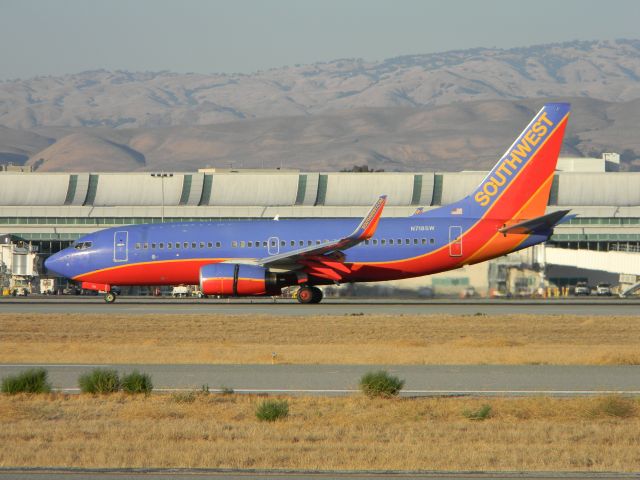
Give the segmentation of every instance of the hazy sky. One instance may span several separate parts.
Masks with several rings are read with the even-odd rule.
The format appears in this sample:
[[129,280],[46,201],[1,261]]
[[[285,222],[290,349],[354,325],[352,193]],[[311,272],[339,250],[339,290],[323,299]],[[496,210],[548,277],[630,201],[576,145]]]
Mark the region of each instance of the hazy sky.
[[92,69],[167,70],[182,72],[249,72],[274,67],[351,57],[379,60],[399,55],[492,46],[504,48],[578,39],[640,38],[640,1],[636,0],[468,0],[429,1],[425,0],[179,0],[0,0],[0,79],[25,78],[43,74],[58,75]]

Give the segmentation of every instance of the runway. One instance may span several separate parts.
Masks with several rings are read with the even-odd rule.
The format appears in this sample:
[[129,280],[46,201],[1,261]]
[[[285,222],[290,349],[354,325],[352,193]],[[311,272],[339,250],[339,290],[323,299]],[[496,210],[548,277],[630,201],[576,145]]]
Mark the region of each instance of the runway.
[[66,297],[0,297],[0,313],[49,313],[53,314],[72,313],[157,314],[169,313],[174,314],[284,315],[291,316],[375,314],[408,315],[424,314],[491,315],[514,314],[581,315],[607,316],[612,315],[640,315],[640,300],[609,298],[570,299],[506,300],[437,300],[349,299],[327,299],[318,305],[301,305],[290,299],[225,299],[221,300],[201,299],[177,299],[146,297],[120,297],[115,304],[106,304],[101,297]]
[[54,388],[69,392],[78,392],[77,379],[83,373],[97,367],[115,368],[122,374],[137,369],[152,376],[155,391],[198,390],[207,385],[211,392],[229,387],[237,393],[338,396],[357,393],[359,378],[368,371],[384,369],[406,381],[402,394],[406,396],[435,396],[458,395],[487,396],[538,396],[542,395],[563,396],[598,395],[616,393],[640,396],[640,366],[567,366],[533,365],[504,366],[476,365],[452,366],[426,365],[168,365],[15,365],[0,365],[0,378],[29,368],[41,366],[47,369]]

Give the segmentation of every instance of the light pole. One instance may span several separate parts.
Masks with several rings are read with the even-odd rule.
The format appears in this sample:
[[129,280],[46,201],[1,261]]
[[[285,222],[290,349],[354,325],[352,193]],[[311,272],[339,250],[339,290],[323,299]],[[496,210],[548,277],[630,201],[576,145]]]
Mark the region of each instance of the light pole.
[[167,177],[173,177],[173,173],[169,173],[161,172],[159,173],[151,173],[151,177],[158,178],[162,179],[161,180],[161,223],[164,223],[164,179]]

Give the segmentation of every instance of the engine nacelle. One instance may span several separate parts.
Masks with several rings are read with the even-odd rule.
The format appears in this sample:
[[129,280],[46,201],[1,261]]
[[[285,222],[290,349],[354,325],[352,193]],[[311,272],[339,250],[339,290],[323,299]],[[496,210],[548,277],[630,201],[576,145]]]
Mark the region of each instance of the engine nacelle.
[[299,283],[296,273],[275,273],[256,265],[225,263],[218,263],[203,266],[200,270],[200,288],[205,295],[237,296],[254,296],[279,295],[284,286],[293,285]]

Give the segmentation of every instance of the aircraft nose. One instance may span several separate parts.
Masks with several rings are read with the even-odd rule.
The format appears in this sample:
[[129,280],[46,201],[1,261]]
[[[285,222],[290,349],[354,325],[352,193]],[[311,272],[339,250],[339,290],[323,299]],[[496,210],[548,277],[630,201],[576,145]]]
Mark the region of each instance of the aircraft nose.
[[52,255],[45,260],[44,265],[47,271],[55,274],[64,276],[63,269],[64,262],[63,261],[64,254],[61,251]]

